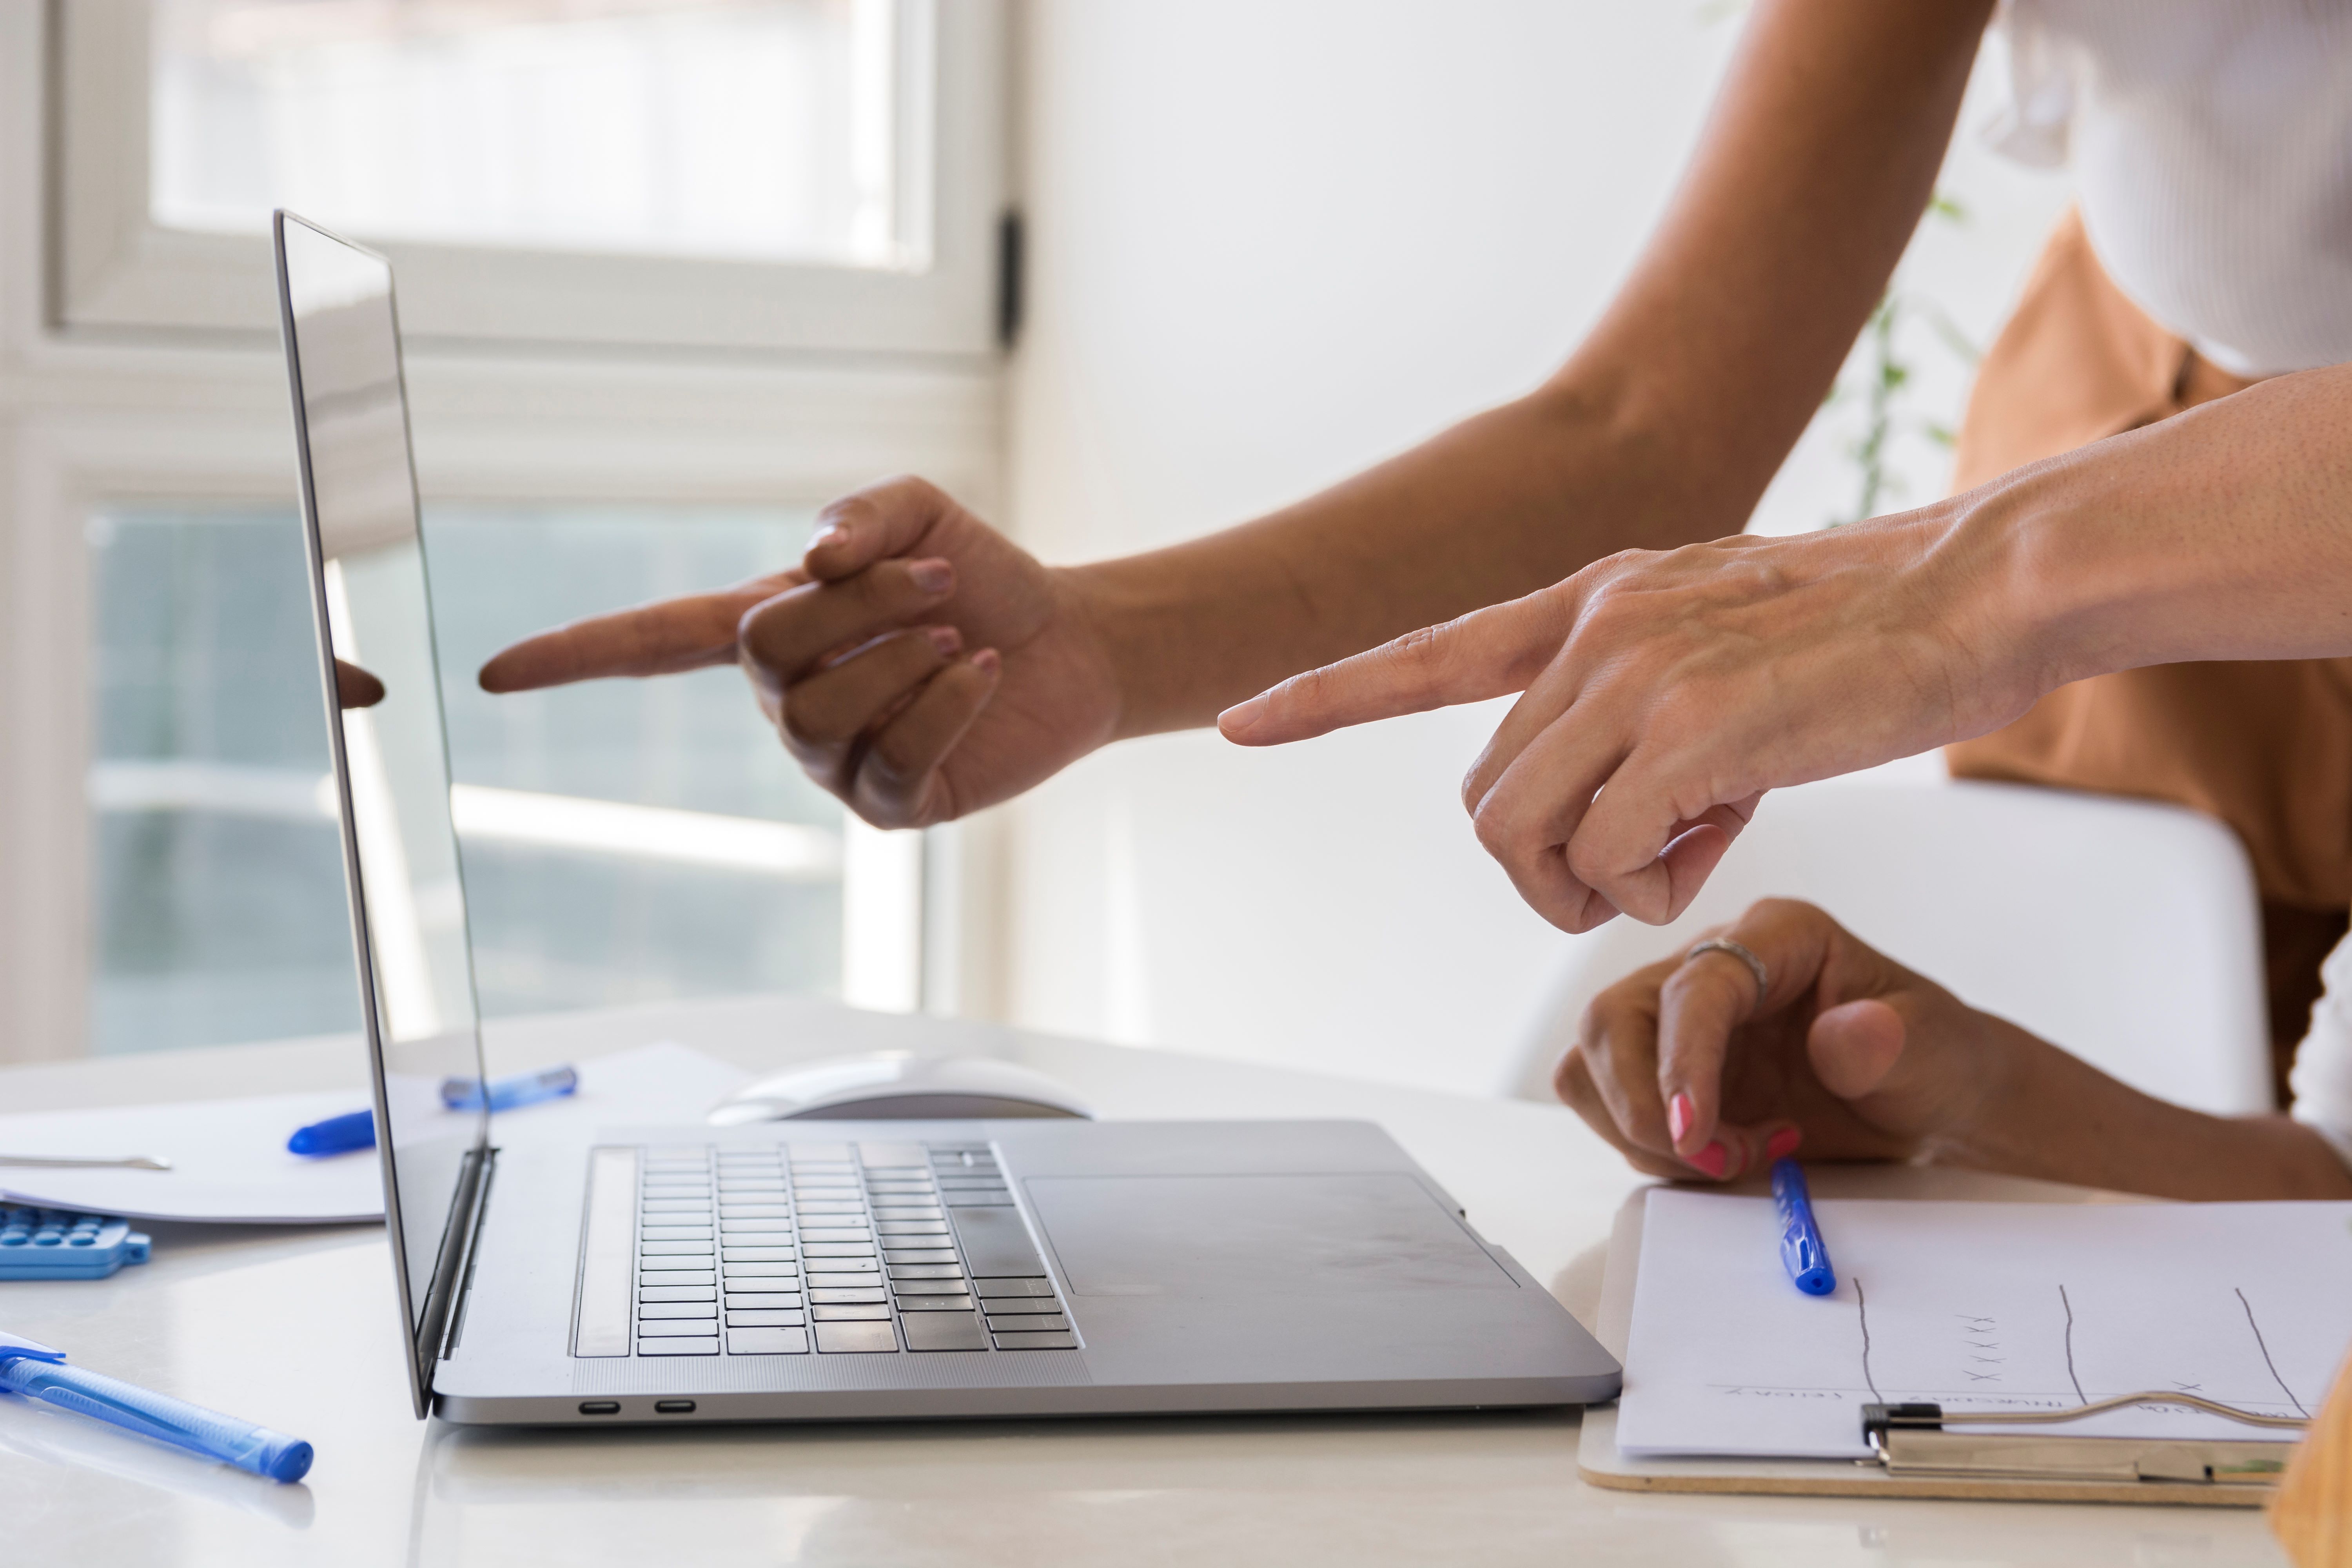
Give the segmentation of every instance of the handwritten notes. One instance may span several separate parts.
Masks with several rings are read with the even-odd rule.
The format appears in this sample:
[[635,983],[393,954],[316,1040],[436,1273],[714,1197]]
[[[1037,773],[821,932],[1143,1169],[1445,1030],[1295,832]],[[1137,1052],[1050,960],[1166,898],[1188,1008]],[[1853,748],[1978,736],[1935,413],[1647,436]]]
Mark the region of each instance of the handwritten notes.
[[[1648,1194],[1617,1436],[1627,1455],[1862,1458],[1861,1409],[1865,1403],[1932,1400],[1949,1408],[2046,1410],[2147,1389],[2188,1391],[2266,1415],[2315,1411],[2352,1337],[2352,1204],[2069,1205],[1817,1200],[1816,1208],[1840,1281],[1832,1297],[1801,1295],[1781,1268],[1773,1205],[1766,1200],[1659,1188]],[[2150,1407],[2068,1425],[2066,1434],[2273,1439],[2275,1436],[2178,1407]]]

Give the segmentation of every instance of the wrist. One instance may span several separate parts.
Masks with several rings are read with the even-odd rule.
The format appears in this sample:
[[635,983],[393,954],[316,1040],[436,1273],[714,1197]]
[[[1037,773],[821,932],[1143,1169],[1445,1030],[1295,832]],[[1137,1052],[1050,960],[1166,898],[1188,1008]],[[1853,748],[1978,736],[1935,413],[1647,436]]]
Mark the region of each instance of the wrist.
[[[1084,626],[1108,672],[1118,704],[1109,739],[1128,739],[1206,724],[1224,707],[1255,693],[1266,681],[1234,669],[1248,640],[1246,626],[1227,624],[1234,603],[1245,597],[1213,563],[1200,561],[1201,545],[1195,544],[1058,569],[1067,605]],[[1214,586],[1221,579],[1228,584],[1223,595]]]

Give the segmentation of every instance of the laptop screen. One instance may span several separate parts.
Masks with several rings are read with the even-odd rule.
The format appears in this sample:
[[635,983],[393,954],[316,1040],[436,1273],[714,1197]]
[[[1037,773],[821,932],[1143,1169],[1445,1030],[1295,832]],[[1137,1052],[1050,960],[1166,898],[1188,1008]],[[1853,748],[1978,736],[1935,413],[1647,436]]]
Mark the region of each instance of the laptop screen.
[[444,1079],[480,1080],[482,1067],[461,868],[450,809],[450,783],[390,269],[384,259],[281,213],[276,226],[282,309],[319,618],[333,658],[326,675],[364,1018],[377,1085],[379,1142],[385,1163],[387,1212],[412,1336],[427,1335],[445,1252],[456,1256],[463,1189],[487,1137],[487,1117],[444,1107]]

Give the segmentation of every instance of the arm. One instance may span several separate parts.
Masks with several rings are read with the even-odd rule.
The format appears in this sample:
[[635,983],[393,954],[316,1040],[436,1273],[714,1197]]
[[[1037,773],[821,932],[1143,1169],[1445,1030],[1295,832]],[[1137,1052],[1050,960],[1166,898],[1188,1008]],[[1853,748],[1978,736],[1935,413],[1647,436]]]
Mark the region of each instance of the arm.
[[2193,1111],[2140,1094],[2007,1021],[1976,1010],[1858,942],[1814,906],[1773,900],[1754,906],[1725,933],[1759,956],[1769,981],[1762,996],[1748,966],[1719,951],[1652,965],[1596,998],[1556,1078],[1561,1097],[1641,1169],[1657,1176],[1728,1180],[1801,1149],[1819,1159],[1915,1160],[2184,1199],[2352,1197],[2352,1173],[2317,1133],[2282,1116],[2224,1118]]
[[[934,821],[1008,797],[1102,741],[1207,722],[1223,706],[1291,673],[1558,579],[1601,552],[1713,537],[1738,527],[1823,395],[1916,222],[1942,155],[1992,0],[1768,0],[1758,5],[1685,181],[1623,289],[1582,346],[1544,386],[1316,497],[1256,521],[1169,550],[1066,570],[1045,569],[928,486],[898,480],[837,503],[798,572],[580,623],[518,644],[485,666],[483,685],[502,691],[607,675],[656,673],[742,659],[794,751],[822,783],[886,826]],[[933,625],[954,632],[952,643],[926,645],[916,633]],[[921,589],[908,574],[921,567],[947,586]],[[823,682],[824,695],[795,705],[800,687]]]
[[1977,0],[1889,6],[1841,0],[1776,0],[1758,6],[1683,183],[1624,287],[1570,360],[1536,393],[1460,424],[1417,448],[1265,519],[1165,550],[1079,569],[1114,620],[1126,735],[1208,723],[1223,707],[1283,677],[1557,580],[1599,555],[1628,548],[1661,548],[1738,531],[1823,397],[1916,226],[1941,162],[1990,5]]
[[2352,653],[2352,365],[2283,376],[2147,428],[2098,442],[1915,512],[1785,540],[1739,538],[1600,562],[1550,588],[1297,678],[1225,715],[1225,732],[1249,744],[1294,740],[1370,719],[1525,689],[1464,786],[1480,836],[1539,912],[1575,931],[1624,910],[1660,922],[1684,909],[1762,792],[1884,763],[1998,728],[2058,685],[2106,671],[2188,659],[2310,658]]

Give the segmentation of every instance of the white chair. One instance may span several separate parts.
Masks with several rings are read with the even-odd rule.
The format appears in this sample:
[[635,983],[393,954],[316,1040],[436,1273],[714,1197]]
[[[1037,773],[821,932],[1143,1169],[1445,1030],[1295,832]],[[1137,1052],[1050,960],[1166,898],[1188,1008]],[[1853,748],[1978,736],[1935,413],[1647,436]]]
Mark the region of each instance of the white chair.
[[2189,1107],[2232,1115],[2273,1109],[2257,895],[2246,855],[2231,832],[2189,810],[2025,786],[1942,781],[1905,784],[1832,781],[1772,794],[1687,912],[1671,926],[1650,927],[1621,918],[1571,942],[1551,998],[1523,1048],[1512,1089],[1525,1098],[1551,1100],[1550,1076],[1593,995],[1633,969],[1681,950],[1762,897],[1787,896],[1816,902],[1858,936],[1975,1005],[2009,1018],[2137,1089]]

